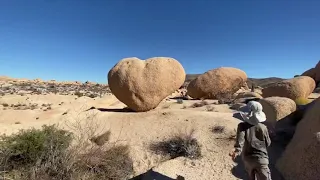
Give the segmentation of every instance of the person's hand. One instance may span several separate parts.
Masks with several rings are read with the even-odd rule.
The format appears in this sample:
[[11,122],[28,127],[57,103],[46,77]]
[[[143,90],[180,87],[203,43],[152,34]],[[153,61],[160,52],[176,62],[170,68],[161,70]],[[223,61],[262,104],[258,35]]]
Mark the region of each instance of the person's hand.
[[228,154],[232,157],[232,159],[234,162],[236,158],[239,154],[236,152],[234,151]]

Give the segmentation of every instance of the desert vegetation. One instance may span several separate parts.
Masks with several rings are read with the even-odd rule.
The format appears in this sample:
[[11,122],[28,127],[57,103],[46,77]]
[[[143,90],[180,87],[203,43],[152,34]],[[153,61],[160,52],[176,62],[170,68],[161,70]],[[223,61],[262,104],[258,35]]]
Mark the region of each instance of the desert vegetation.
[[155,152],[157,154],[163,155],[164,157],[168,157],[169,159],[173,159],[179,157],[186,157],[192,159],[196,159],[201,157],[201,147],[199,143],[195,137],[193,136],[194,130],[189,131],[191,132],[185,133],[179,133],[172,136],[165,140],[157,142],[152,143],[150,146],[151,151]]
[[[41,129],[34,129],[22,130],[15,134],[9,136],[3,135],[0,140],[0,158],[1,178],[6,179],[31,179],[64,179],[68,180],[75,179],[126,179],[133,173],[132,160],[129,155],[129,147],[125,145],[107,144],[99,144],[99,146],[93,143],[85,146],[81,143],[75,142],[75,134],[65,130],[59,129],[56,125],[48,126],[44,125]],[[105,143],[109,139],[104,139]]]
[[[286,80],[271,78],[274,82],[268,85],[268,79],[255,79],[251,81],[242,70],[235,68],[216,68],[196,77],[189,82],[181,64],[173,58],[155,58],[147,63],[135,58],[126,59],[139,65],[144,62],[145,66],[133,66],[127,67],[127,62],[120,66],[114,66],[109,72],[108,78],[111,86],[92,83],[44,81],[36,80],[26,81],[12,80],[1,83],[0,92],[0,121],[2,125],[1,130],[10,135],[2,135],[0,141],[0,176],[4,179],[84,179],[128,179],[152,168],[164,174],[182,173],[190,179],[206,179],[209,175],[213,179],[236,179],[227,168],[235,165],[225,152],[233,149],[238,121],[233,115],[241,111],[245,111],[245,104],[252,100],[260,102],[267,117],[267,123],[274,146],[281,145],[282,150],[292,142],[294,135],[301,126],[306,126],[305,119],[312,117],[308,113],[319,96],[314,91],[316,83],[316,77],[299,76]],[[135,73],[140,71],[153,77],[159,77],[161,83],[157,80],[150,82],[137,77]],[[191,127],[194,131],[182,133],[176,133],[178,128],[182,131]],[[110,125],[111,130],[99,129],[105,127],[104,123]],[[39,125],[56,123],[60,125],[44,125],[41,129]],[[114,132],[119,134],[119,138],[113,137]],[[124,72],[131,75],[122,77]],[[251,92],[249,88],[250,84],[254,87]],[[14,134],[18,128],[24,129]],[[195,166],[200,166],[200,171],[196,170]],[[216,78],[207,78],[206,74]],[[119,84],[119,79],[126,80]],[[152,92],[147,89],[153,87]],[[87,117],[86,113],[93,113]],[[120,136],[126,140],[119,140]],[[299,138],[296,142],[303,142]],[[193,135],[196,130],[197,136]],[[157,63],[161,61],[166,63]]]
[[226,126],[216,125],[212,127],[211,130],[213,133],[217,133],[220,134],[225,132],[225,127]]
[[16,94],[21,96],[30,95],[50,94],[71,95],[73,94],[79,97],[84,96],[93,98],[97,97],[101,97],[106,94],[110,93],[110,90],[108,86],[103,84],[97,84],[87,82],[85,83],[67,82],[45,81],[20,81],[12,80],[8,81],[0,87],[0,92],[1,96],[8,94]]

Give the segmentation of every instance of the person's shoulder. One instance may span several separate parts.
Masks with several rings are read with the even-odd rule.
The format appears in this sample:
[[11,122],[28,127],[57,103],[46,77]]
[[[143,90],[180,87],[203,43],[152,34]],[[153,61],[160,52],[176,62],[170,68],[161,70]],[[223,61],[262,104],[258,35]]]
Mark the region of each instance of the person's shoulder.
[[261,129],[263,130],[267,130],[267,126],[266,125],[262,123],[259,123],[255,126],[257,126]]

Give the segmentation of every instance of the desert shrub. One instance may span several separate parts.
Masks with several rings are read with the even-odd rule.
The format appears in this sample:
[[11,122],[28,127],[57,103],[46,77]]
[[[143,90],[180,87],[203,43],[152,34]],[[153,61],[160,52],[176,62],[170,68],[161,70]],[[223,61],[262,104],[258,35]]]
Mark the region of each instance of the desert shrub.
[[221,133],[225,132],[225,126],[215,125],[215,126],[211,128],[211,131],[214,133]]
[[39,173],[42,174],[44,171],[49,176],[62,173],[58,171],[65,171],[62,161],[66,154],[66,151],[70,144],[72,139],[72,134],[66,131],[57,129],[55,126],[43,126],[42,129],[37,129],[21,130],[16,134],[10,136],[2,135],[0,142],[0,167],[2,171],[17,172],[19,179],[33,179],[32,174],[38,175]]
[[81,156],[78,165],[77,165],[80,169],[82,173],[81,177],[86,176],[87,180],[96,179],[104,179],[117,180],[128,179],[133,173],[133,162],[129,154],[129,147],[125,145],[117,145],[110,148],[93,148],[89,151]]
[[74,93],[76,94],[75,95],[79,97],[82,97],[83,95],[84,94],[78,91]]
[[3,103],[2,106],[4,107],[8,107],[10,105],[7,103]]
[[50,104],[42,104],[42,107],[46,107],[51,105]]
[[37,108],[38,108],[38,104],[32,104],[31,106],[30,104],[30,109],[33,110]]
[[297,98],[295,101],[295,102],[298,106],[301,105],[305,105],[310,103],[310,100],[306,98],[300,97],[301,98]]
[[0,170],[4,179],[31,180],[37,179],[64,180],[75,180],[79,179],[86,180],[104,179],[117,180],[128,179],[133,173],[133,163],[129,153],[129,147],[125,145],[120,145],[109,143],[103,146],[96,146],[95,144],[87,145],[79,143],[73,143],[77,140],[82,142],[86,141],[83,137],[72,139],[76,136],[70,132],[58,129],[56,126],[43,126],[42,129],[36,129],[22,130],[15,134],[9,136],[3,135],[0,141]]
[[166,140],[158,142],[152,143],[150,146],[150,150],[157,154],[170,157],[170,159],[173,159],[177,157],[186,157],[192,159],[196,159],[200,157],[201,157],[201,147],[198,142],[196,138],[193,137],[193,133],[194,131],[189,132],[191,133],[183,134],[178,134],[173,136]]
[[98,136],[92,137],[90,140],[96,144],[96,145],[100,146],[104,145],[108,140],[109,142],[110,135],[111,135],[110,131],[108,131]]
[[220,94],[216,96],[216,100],[217,99],[219,104],[230,104],[234,101],[233,94],[231,93],[223,93],[225,94]]
[[94,93],[91,94],[87,97],[94,98],[98,97],[98,95],[96,94],[92,94]]
[[191,108],[192,107],[193,108],[202,107],[210,104],[207,102],[208,101],[202,100],[203,101],[192,104]]

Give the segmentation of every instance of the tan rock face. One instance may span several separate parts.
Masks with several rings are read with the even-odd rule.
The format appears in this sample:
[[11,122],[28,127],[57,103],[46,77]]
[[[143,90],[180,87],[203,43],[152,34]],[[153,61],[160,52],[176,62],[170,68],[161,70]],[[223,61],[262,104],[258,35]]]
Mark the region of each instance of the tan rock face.
[[296,103],[291,99],[284,97],[267,97],[269,98],[260,99],[259,101],[263,107],[263,112],[266,114],[267,120],[268,125],[271,125],[271,127],[275,127],[277,121],[281,120],[289,115],[295,111],[296,111]]
[[134,57],[123,59],[114,66],[108,73],[108,81],[110,89],[116,97],[134,111],[147,111],[156,108],[162,100],[174,92],[181,87],[185,80],[186,75],[183,67],[177,60],[167,57],[156,57],[148,59],[144,61]]
[[301,97],[306,98],[312,93],[316,86],[315,81],[311,78],[307,76],[301,76],[287,80],[285,80],[281,82],[275,83],[266,88],[262,89],[262,93],[263,97],[269,97],[273,96],[286,97],[295,100]]
[[298,124],[293,138],[286,148],[280,159],[278,160],[277,164],[277,168],[281,173],[285,179],[300,180],[315,180],[319,179],[320,175],[320,156],[319,152],[320,146],[320,110],[320,99],[318,98],[311,108],[304,117]]
[[195,79],[191,81],[187,88],[188,91],[188,95],[194,98],[212,99],[216,99],[218,95],[225,94],[233,94],[238,91],[241,87],[245,85],[245,83],[247,80],[247,76],[245,72],[239,69],[230,67],[222,67],[220,68],[214,69],[207,72],[201,75],[200,75]]

